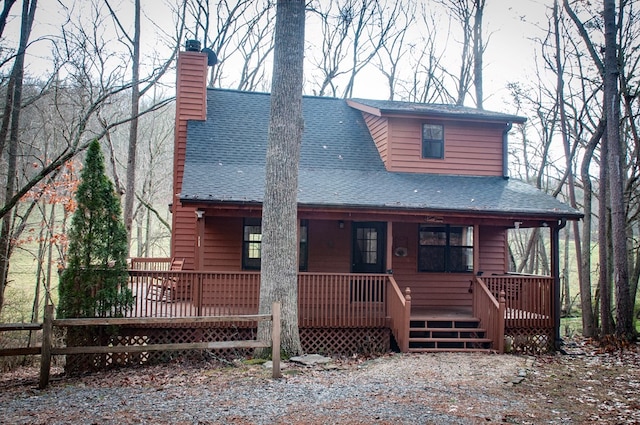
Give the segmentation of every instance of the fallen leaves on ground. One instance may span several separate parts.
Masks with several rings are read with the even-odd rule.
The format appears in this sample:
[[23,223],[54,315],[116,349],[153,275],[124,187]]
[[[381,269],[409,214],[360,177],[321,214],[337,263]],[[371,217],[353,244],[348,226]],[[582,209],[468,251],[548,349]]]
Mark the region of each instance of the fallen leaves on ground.
[[353,357],[334,360],[330,366],[303,367],[289,364],[281,380],[271,379],[269,370],[260,365],[247,365],[240,362],[199,363],[179,362],[154,366],[121,369],[72,378],[62,377],[60,369],[53,371],[54,378],[47,390],[37,390],[38,368],[22,368],[0,375],[0,417],[13,423],[136,423],[265,424],[269,423],[310,424],[338,423],[345,424],[459,423],[576,424],[590,423],[609,424],[640,424],[640,351],[637,345],[625,346],[622,350],[603,349],[587,340],[575,342],[571,355],[551,355],[529,356],[447,353],[430,354],[386,355],[376,358]]

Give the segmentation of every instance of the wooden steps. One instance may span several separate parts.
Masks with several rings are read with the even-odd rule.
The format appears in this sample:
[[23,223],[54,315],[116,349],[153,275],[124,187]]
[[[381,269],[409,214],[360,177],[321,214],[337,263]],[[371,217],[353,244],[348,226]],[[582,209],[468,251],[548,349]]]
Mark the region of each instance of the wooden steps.
[[430,352],[445,351],[449,352],[458,351],[490,351],[492,341],[486,337],[486,330],[479,327],[479,319],[471,317],[435,317],[412,317],[410,322],[409,347],[409,352]]

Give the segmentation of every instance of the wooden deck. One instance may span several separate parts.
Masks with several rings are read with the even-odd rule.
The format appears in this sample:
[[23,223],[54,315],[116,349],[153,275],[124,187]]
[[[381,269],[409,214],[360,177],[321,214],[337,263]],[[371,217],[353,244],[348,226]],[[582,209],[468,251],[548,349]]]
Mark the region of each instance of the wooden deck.
[[[422,321],[421,331],[428,327],[428,322],[441,322],[440,326],[468,328],[476,321],[479,331],[468,331],[481,335],[482,348],[486,347],[485,340],[502,341],[506,329],[514,329],[535,334],[541,329],[554,329],[553,306],[553,279],[549,277],[531,276],[508,276],[474,277],[473,304],[466,306],[425,307],[412,305],[410,289],[400,290],[402,282],[397,283],[393,275],[383,274],[315,273],[299,273],[298,292],[299,324],[300,328],[333,329],[389,328],[403,351],[407,351],[412,327],[416,323]],[[193,317],[215,315],[257,314],[260,283],[260,272],[170,271],[162,264],[134,262],[130,271],[129,287],[135,296],[135,306],[125,314],[130,317],[165,317],[169,320],[174,317]],[[163,281],[171,282],[173,290],[161,298],[151,292],[150,285]],[[439,331],[430,329],[429,339]],[[454,344],[441,344],[446,347]]]

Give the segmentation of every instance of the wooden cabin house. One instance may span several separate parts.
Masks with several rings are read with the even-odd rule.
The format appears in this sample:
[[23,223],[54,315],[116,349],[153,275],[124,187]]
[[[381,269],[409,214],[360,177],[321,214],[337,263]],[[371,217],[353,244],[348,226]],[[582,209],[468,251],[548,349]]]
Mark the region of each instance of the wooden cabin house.
[[[508,177],[507,140],[512,124],[525,122],[523,117],[456,106],[374,100],[303,97],[304,130],[299,169],[298,217],[299,221],[299,319],[304,351],[341,352],[396,345],[401,351],[444,350],[502,350],[505,334],[524,344],[534,342],[551,348],[559,339],[558,231],[570,220],[580,219],[582,214],[528,184]],[[206,88],[208,58],[202,52],[181,52],[178,60],[171,257],[184,260],[180,286],[173,292],[201,314],[208,312],[257,312],[259,286],[261,221],[270,101],[270,94]],[[529,276],[510,274],[506,231],[515,228],[545,228],[551,240],[552,276]]]

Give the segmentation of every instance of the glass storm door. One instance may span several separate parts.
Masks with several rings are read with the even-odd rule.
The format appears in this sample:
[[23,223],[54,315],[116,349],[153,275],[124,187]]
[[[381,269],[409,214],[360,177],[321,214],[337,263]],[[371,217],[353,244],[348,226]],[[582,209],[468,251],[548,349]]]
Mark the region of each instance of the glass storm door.
[[386,240],[386,223],[382,222],[354,222],[352,228],[352,273],[383,273],[385,264],[384,260],[384,256]]

